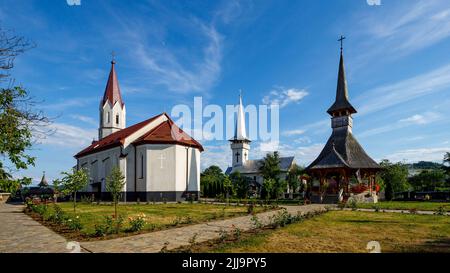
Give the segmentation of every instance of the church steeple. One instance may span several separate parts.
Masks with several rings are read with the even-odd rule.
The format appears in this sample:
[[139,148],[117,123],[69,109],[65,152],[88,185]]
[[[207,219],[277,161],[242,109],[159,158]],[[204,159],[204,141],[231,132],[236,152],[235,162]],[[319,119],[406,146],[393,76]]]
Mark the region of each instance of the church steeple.
[[124,102],[123,102],[119,85],[117,74],[115,68],[114,54],[111,63],[111,67],[108,79],[104,93],[103,97],[100,103],[100,107],[99,111],[100,113],[99,140],[115,132],[125,128],[126,124],[126,111]]
[[332,116],[340,115],[347,112],[351,114],[358,112],[354,108],[349,101],[348,94],[348,90],[345,71],[344,62],[342,43],[342,40],[346,38],[342,36],[339,40],[341,41],[341,47],[339,67],[336,94],[335,102],[333,104],[327,111]]
[[121,107],[125,106],[124,105],[121,95],[119,84],[116,71],[115,70],[115,61],[114,58],[111,62],[111,67],[108,79],[103,98],[102,102],[103,104],[109,101],[113,107],[116,102],[120,103]]
[[343,52],[343,48],[342,43],[345,37],[341,36],[339,40],[341,42],[339,67],[337,85],[335,102],[333,104],[327,111],[332,117],[332,126],[333,130],[339,130],[344,129],[350,132],[352,131],[353,122],[351,114],[357,113],[356,109],[353,107],[349,101],[348,90],[345,71]]
[[43,175],[39,184],[37,185],[40,187],[48,187],[48,183],[45,175],[45,171],[44,170]]
[[239,103],[237,111],[237,116],[235,126],[234,138],[230,139],[231,144],[232,156],[232,166],[234,167],[243,165],[247,162],[249,154],[250,147],[249,143],[251,142],[247,137],[245,125],[245,119],[244,108],[242,102],[242,96],[240,93],[239,98]]
[[242,103],[242,96],[240,92],[239,99],[239,103],[238,107],[236,123],[235,124],[235,128],[234,139],[237,140],[248,140],[246,134],[246,129],[245,120],[244,109]]

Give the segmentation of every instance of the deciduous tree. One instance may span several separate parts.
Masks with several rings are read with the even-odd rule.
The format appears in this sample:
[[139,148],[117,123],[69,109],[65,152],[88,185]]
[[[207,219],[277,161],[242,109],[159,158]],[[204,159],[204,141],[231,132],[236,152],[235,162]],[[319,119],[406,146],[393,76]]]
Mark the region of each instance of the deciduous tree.
[[77,192],[83,189],[87,186],[89,181],[89,177],[88,173],[86,169],[82,169],[76,170],[74,169],[70,172],[64,172],[62,173],[63,177],[61,180],[62,188],[63,193],[68,194],[73,194],[73,204],[74,212],[76,212],[76,205],[77,195],[76,197]]
[[118,219],[117,210],[117,206],[122,194],[123,189],[125,184],[125,177],[121,172],[119,167],[114,167],[111,172],[111,174],[107,177],[106,182],[106,190],[111,193],[112,198],[114,207],[114,213],[115,219]]

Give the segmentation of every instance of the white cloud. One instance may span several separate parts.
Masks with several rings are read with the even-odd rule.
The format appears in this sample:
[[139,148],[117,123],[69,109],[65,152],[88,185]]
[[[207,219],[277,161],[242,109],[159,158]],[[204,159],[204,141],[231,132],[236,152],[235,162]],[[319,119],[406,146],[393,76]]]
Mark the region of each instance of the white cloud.
[[38,136],[38,143],[48,145],[54,145],[66,147],[71,147],[80,149],[88,146],[97,135],[97,130],[93,129],[89,129],[87,130],[83,128],[63,123],[53,123],[48,126],[48,130],[52,130],[51,134],[47,136]]
[[450,151],[450,146],[446,147],[424,148],[410,149],[398,151],[385,157],[391,161],[396,162],[403,161],[410,162],[425,161],[429,161],[442,162],[445,153]]
[[287,136],[292,136],[301,135],[305,133],[305,130],[299,129],[294,129],[296,130],[292,130],[284,131],[283,130],[282,135]]
[[294,140],[295,143],[300,144],[308,144],[312,143],[312,141],[309,137],[305,136],[301,137],[300,137]]
[[404,80],[394,83],[382,86],[365,92],[360,96],[355,99],[356,103],[361,105],[358,112],[362,115],[382,110],[386,108],[401,104],[420,97],[434,93],[441,92],[450,92],[450,65],[446,65],[444,66],[429,72]]
[[307,165],[311,163],[314,159],[316,159],[322,150],[324,146],[324,144],[318,143],[307,146],[301,146],[296,148],[295,151],[295,159],[297,163],[303,165]]
[[65,99],[58,102],[48,104],[44,104],[43,103],[42,108],[48,110],[53,110],[60,111],[75,107],[83,107],[93,103],[93,102],[98,101],[99,103],[99,98],[97,97],[91,97],[89,98],[77,98]]
[[[393,56],[407,55],[419,50],[430,46],[450,37],[450,11],[447,0],[437,0],[433,1],[425,0],[413,2],[409,1],[398,3],[394,3],[382,13],[383,18],[380,18],[380,13],[374,13],[372,12],[363,14],[361,22],[363,26],[356,31],[362,34],[362,39],[367,47],[372,49],[366,51],[371,55],[375,54],[385,56],[390,54]],[[372,50],[375,43],[377,50]]]
[[71,119],[72,118],[86,123],[88,123],[86,124],[97,126],[98,124],[98,122],[94,119],[90,117],[82,115],[74,114],[70,115]]
[[202,170],[203,170],[212,165],[217,165],[225,171],[227,167],[231,165],[232,160],[231,155],[231,150],[229,145],[227,144],[221,144],[223,145],[205,146],[204,147],[204,152],[202,153],[201,160],[201,166]]
[[415,125],[424,125],[432,123],[441,120],[442,116],[437,113],[431,112],[427,112],[423,114],[416,114],[406,118],[396,121],[398,122],[387,125],[370,129],[365,131],[358,136],[360,137],[366,137],[375,135],[392,131],[404,128]]
[[259,151],[264,152],[268,152],[279,151],[280,145],[279,141],[270,141],[268,142],[261,142],[259,146]]
[[277,87],[270,91],[268,95],[264,96],[262,101],[264,105],[265,104],[270,105],[274,104],[279,105],[281,109],[291,103],[297,103],[303,99],[304,97],[308,95],[308,93],[305,89],[289,88],[287,89],[283,87]]
[[195,92],[204,92],[209,90],[217,80],[221,72],[222,48],[222,37],[217,31],[214,26],[208,26],[196,20],[198,26],[197,33],[202,35],[207,41],[202,50],[204,56],[200,59],[194,59],[190,64],[184,64],[181,57],[176,55],[176,50],[171,50],[165,47],[153,47],[143,43],[141,39],[135,41],[136,45],[133,54],[137,62],[141,67],[145,71],[151,76],[153,83],[166,86],[169,90],[182,93]]
[[424,114],[416,114],[407,118],[403,119],[402,118],[399,122],[401,123],[414,124],[424,125],[425,124],[431,123],[439,119],[440,119],[441,116],[439,114],[431,112],[428,112]]

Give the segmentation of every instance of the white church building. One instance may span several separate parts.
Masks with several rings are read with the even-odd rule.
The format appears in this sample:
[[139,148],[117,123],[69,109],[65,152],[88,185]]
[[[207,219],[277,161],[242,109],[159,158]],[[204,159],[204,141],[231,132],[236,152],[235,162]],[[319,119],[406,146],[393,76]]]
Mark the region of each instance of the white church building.
[[95,199],[109,199],[109,195],[106,191],[106,179],[114,166],[118,166],[125,177],[126,183],[123,190],[125,200],[130,201],[179,201],[191,197],[198,198],[200,189],[200,155],[203,150],[202,145],[184,132],[175,124],[167,114],[163,113],[126,128],[126,107],[121,95],[119,84],[115,68],[115,61],[111,61],[111,68],[105,91],[99,107],[99,121],[98,140],[75,155],[78,169],[83,168],[88,170],[90,178],[89,184],[84,194],[95,195]]

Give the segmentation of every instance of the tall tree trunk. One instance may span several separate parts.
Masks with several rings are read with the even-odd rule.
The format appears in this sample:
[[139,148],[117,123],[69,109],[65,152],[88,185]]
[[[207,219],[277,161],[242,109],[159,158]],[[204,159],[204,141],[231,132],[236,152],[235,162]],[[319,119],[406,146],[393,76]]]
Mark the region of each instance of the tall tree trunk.
[[76,211],[76,192],[75,190],[74,194],[73,207],[75,213]]
[[114,201],[115,213],[115,218],[117,221],[117,200]]

